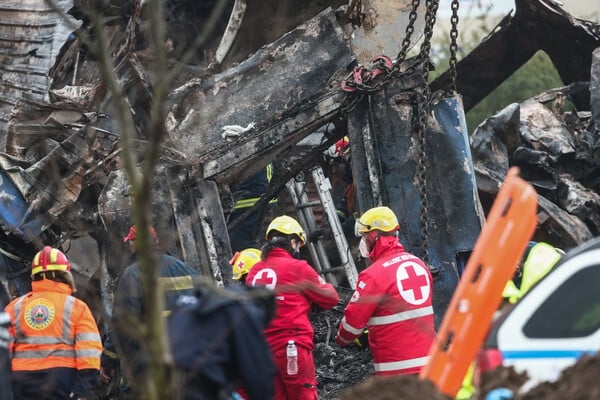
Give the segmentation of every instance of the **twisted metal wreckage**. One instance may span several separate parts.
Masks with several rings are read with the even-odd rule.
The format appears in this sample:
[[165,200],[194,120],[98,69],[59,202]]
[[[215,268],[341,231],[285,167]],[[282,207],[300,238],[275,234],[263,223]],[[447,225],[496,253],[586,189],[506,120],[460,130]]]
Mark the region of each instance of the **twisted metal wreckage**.
[[[572,17],[551,0],[516,0],[516,12],[507,16],[481,44],[458,63],[456,59],[456,13],[453,19],[451,69],[427,86],[430,43],[439,1],[411,2],[353,1],[345,8],[339,2],[259,2],[235,0],[223,39],[204,50],[207,56],[183,71],[169,97],[168,133],[155,176],[153,210],[163,246],[222,285],[230,279],[227,215],[231,212],[231,188],[275,160],[282,165],[269,190],[251,211],[258,211],[296,175],[317,165],[324,149],[346,134],[350,137],[352,169],[360,211],[381,204],[390,206],[399,216],[401,241],[410,251],[425,259],[435,276],[434,310],[439,324],[489,208],[509,165],[518,165],[540,193],[537,237],[568,249],[600,233],[599,131],[600,121],[600,51],[600,26]],[[0,235],[2,280],[11,284],[22,294],[28,286],[28,262],[42,243],[64,248],[76,267],[76,278],[87,282],[83,296],[106,298],[126,261],[121,238],[131,221],[127,176],[119,167],[118,131],[112,102],[102,83],[96,61],[62,19],[42,0],[0,1],[0,32],[3,42],[0,89],[1,175]],[[144,123],[150,109],[152,76],[146,66],[148,51],[136,36],[138,1],[113,0],[103,9],[116,73],[125,88],[139,132],[138,145],[145,143]],[[472,138],[468,138],[463,109],[468,111],[540,49],[549,54],[566,86],[521,104],[513,104],[478,127]],[[173,21],[168,30],[176,50],[198,32],[185,30],[203,20],[215,2],[171,1],[173,13],[188,22],[180,27]],[[542,105],[569,98],[578,111],[558,115]],[[62,0],[55,4],[64,11],[90,6],[86,2]],[[223,128],[234,125],[249,128],[240,135],[225,137]],[[371,68],[361,67],[383,52],[397,57],[393,64],[383,56]],[[417,57],[406,58],[409,49],[422,37]],[[301,141],[316,132],[322,140],[307,146]]]

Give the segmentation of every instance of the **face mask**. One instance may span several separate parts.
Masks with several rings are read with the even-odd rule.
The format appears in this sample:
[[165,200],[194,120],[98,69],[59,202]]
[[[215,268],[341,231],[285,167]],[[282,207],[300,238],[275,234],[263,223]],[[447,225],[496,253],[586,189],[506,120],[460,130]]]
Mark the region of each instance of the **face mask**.
[[364,237],[362,237],[359,244],[359,251],[362,257],[364,258],[368,258],[370,253]]
[[297,247],[293,247],[293,249],[292,254],[291,254],[293,258],[300,259],[300,246],[298,243]]

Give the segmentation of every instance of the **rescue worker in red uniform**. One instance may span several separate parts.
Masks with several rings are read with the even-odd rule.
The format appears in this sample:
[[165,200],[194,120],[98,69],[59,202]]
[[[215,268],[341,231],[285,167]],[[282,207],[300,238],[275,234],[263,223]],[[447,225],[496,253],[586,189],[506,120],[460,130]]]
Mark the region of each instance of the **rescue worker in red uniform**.
[[26,399],[63,400],[69,398],[95,398],[94,392],[98,380],[102,345],[97,325],[88,307],[83,301],[72,296],[75,289],[74,281],[70,271],[71,267],[65,255],[57,249],[47,246],[35,255],[32,264],[32,291],[13,300],[4,310],[10,315],[11,323],[9,330],[11,337],[10,351],[12,360],[12,380],[15,399]]
[[[324,309],[330,309],[338,303],[339,297],[334,287],[324,281],[306,261],[298,259],[300,247],[305,243],[304,233],[300,225],[295,219],[285,215],[273,219],[267,229],[265,238],[267,242],[262,249],[262,260],[253,266],[246,279],[247,284],[254,286],[262,285],[276,292],[276,315],[264,331],[273,355],[277,370],[274,383],[275,393],[274,400],[313,400],[318,399],[313,353],[314,343],[313,344],[314,331],[308,316],[313,303]],[[297,347],[297,372],[288,374],[286,348],[292,339]]]
[[397,236],[399,224],[396,216],[389,207],[375,207],[365,212],[356,223],[355,233],[361,238],[359,248],[362,256],[374,263],[360,273],[355,291],[346,308],[336,336],[336,341],[343,346],[349,345],[363,334],[364,328],[368,327],[368,342],[374,361],[374,367],[376,375],[391,375],[418,374],[427,361],[429,349],[434,339],[434,318],[432,303],[433,280],[428,268],[419,258],[405,251]]

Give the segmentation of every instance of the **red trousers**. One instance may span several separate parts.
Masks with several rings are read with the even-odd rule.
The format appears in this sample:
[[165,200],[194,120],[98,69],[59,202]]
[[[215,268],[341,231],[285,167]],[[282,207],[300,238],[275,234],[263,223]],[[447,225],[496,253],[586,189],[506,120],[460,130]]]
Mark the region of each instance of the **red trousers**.
[[318,396],[316,386],[317,385],[315,373],[314,361],[312,351],[298,345],[298,375],[287,375],[287,365],[286,348],[285,346],[273,353],[277,370],[274,383],[275,395],[274,400],[318,400]]

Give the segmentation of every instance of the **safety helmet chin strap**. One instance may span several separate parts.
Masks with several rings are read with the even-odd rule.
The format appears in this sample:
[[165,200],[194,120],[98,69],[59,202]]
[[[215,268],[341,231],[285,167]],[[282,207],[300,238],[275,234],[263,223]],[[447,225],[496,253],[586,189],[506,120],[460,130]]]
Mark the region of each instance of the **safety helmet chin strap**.
[[[373,230],[371,231],[366,233],[367,239],[366,239],[370,252],[373,248],[381,236],[391,236],[398,237],[398,232],[397,230],[392,232],[384,232],[377,230]],[[375,239],[371,241],[370,237],[373,232],[377,233],[376,234]]]
[[[366,232],[365,237],[366,235],[365,241],[367,245],[369,251],[372,251],[376,243],[381,235],[381,232],[376,230],[372,230],[374,231]],[[373,235],[374,232],[377,235]],[[370,238],[374,237],[374,239]]]

